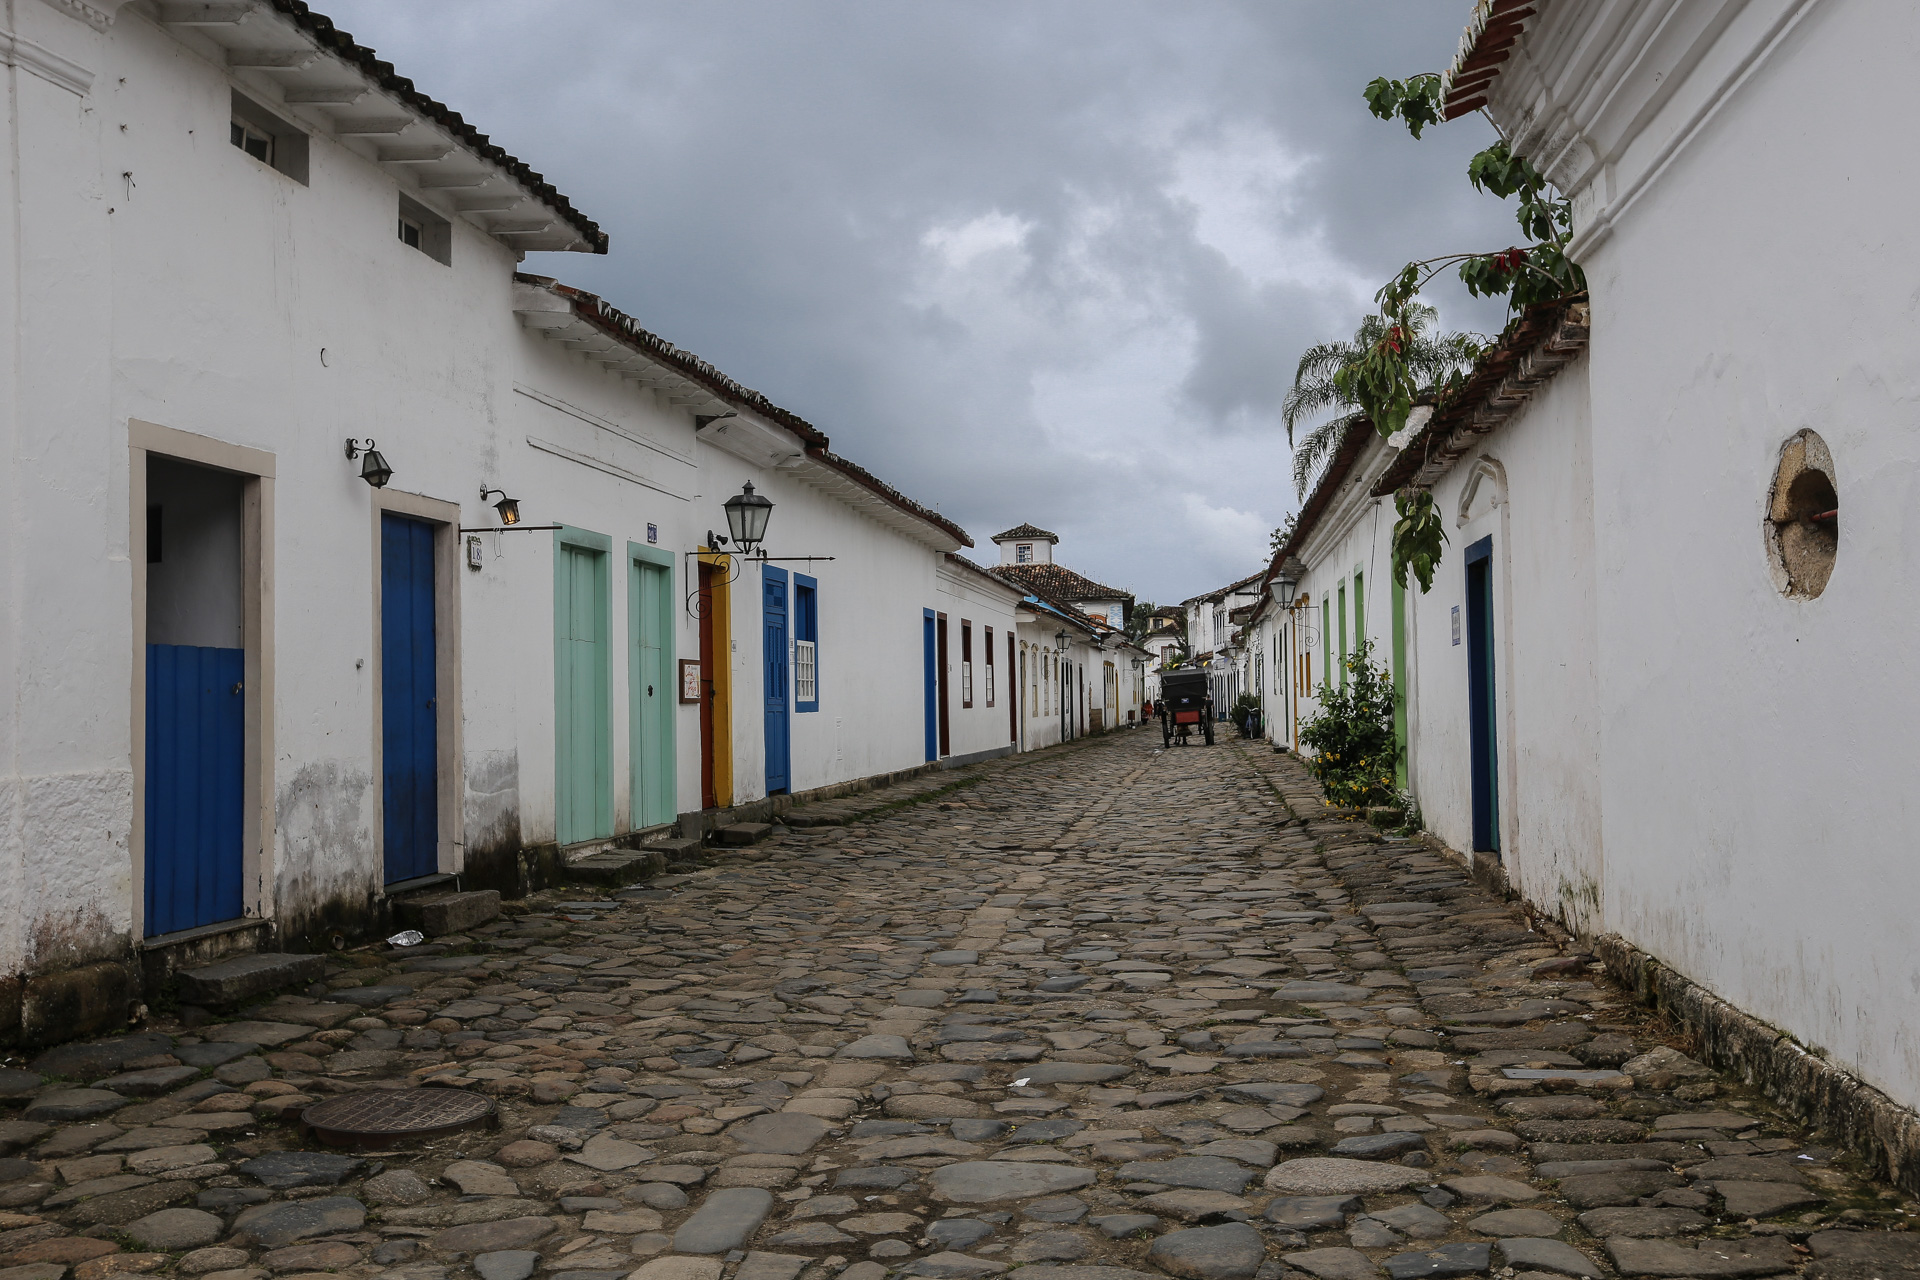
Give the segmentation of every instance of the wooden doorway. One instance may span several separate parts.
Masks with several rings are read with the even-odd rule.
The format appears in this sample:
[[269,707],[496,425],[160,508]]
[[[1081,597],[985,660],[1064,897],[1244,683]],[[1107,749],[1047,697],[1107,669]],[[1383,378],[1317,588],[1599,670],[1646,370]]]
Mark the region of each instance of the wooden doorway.
[[730,614],[728,588],[731,578],[731,565],[724,556],[704,552],[698,567],[699,652],[702,696],[700,714],[702,807],[710,809],[732,804],[730,712]]
[[938,750],[941,757],[950,755],[948,634],[947,615],[939,612],[936,616],[937,630],[937,676]]

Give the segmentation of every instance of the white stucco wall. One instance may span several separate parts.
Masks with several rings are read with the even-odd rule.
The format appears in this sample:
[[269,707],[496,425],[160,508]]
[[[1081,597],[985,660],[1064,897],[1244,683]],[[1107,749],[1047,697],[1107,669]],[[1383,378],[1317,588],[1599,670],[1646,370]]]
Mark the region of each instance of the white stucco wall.
[[[1366,490],[1387,461],[1383,444],[1371,442],[1336,499],[1331,502],[1297,553],[1305,571],[1298,584],[1297,605],[1287,623],[1296,656],[1304,650],[1309,662],[1309,687],[1297,697],[1298,719],[1303,724],[1318,714],[1322,700],[1316,695],[1329,679],[1338,687],[1344,653],[1356,651],[1363,634],[1375,644],[1372,660],[1378,665],[1391,662],[1390,536],[1393,517],[1392,502],[1366,497]],[[1357,569],[1361,576],[1360,593],[1354,591],[1353,578]],[[1345,621],[1344,650],[1341,629],[1342,617]]]
[[[1584,258],[1593,295],[1592,375],[1606,922],[1636,944],[1740,1007],[1785,1029],[1908,1105],[1920,1104],[1920,969],[1906,907],[1920,889],[1920,870],[1897,835],[1913,822],[1911,710],[1920,694],[1907,640],[1920,620],[1920,550],[1910,532],[1920,461],[1913,406],[1920,393],[1920,351],[1914,343],[1914,248],[1902,229],[1920,194],[1920,172],[1891,158],[1884,133],[1860,123],[1896,118],[1920,58],[1910,7],[1888,0],[1798,7],[1798,20],[1749,64],[1773,4],[1735,23],[1620,155],[1622,179],[1651,173],[1644,185],[1600,185],[1579,200],[1577,226],[1608,218],[1612,233]],[[1782,598],[1770,582],[1760,533],[1766,495],[1782,442],[1806,426],[1823,435],[1839,468],[1840,552],[1829,586],[1814,600]],[[1726,98],[1695,132],[1684,127],[1697,102],[1718,88]]]
[[[609,728],[616,832],[631,827],[626,544],[646,545],[649,523],[674,563],[676,657],[696,657],[698,626],[685,608],[687,552],[726,521],[720,503],[748,478],[776,503],[769,552],[837,558],[786,567],[819,580],[820,711],[793,715],[792,790],[918,765],[923,758],[921,609],[948,607],[935,578],[942,533],[920,542],[814,487],[696,441],[689,411],[520,326],[513,313],[515,253],[456,218],[449,266],[397,241],[395,177],[319,131],[309,137],[308,183],[298,183],[229,145],[230,75],[129,8],[104,35],[39,2],[7,6],[18,33],[87,66],[94,81],[84,92],[5,66],[8,162],[0,165],[0,299],[13,341],[0,344],[0,497],[0,665],[17,693],[0,722],[0,887],[17,909],[0,916],[0,975],[122,954],[140,925],[132,852],[135,624],[129,419],[268,454],[275,477],[271,573],[272,869],[248,900],[297,934],[371,905],[383,886],[378,807],[378,502],[451,503],[463,525],[494,527],[483,484],[520,498],[524,523],[573,525],[611,539]],[[554,534],[481,533],[482,564],[444,584],[458,609],[460,796],[443,870],[459,870],[469,850],[510,850],[555,838]],[[765,794],[759,571],[752,568],[733,586],[733,802]],[[675,703],[677,810],[700,806],[698,708]],[[375,496],[341,449],[347,436],[375,438],[395,471],[387,492]],[[955,751],[1007,741],[1005,702],[956,719]],[[1012,619],[1010,594],[967,609],[1001,646]]]
[[[1006,667],[1007,635],[1016,629],[1015,607],[1021,597],[1011,589],[988,582],[972,571],[939,563],[934,588],[939,602],[929,606],[948,615],[949,754],[960,758],[1013,747],[1014,734],[1009,702],[1011,682]],[[972,707],[962,705],[962,622],[972,624],[973,688]],[[990,630],[993,651],[994,698],[988,703],[986,649]],[[919,667],[912,674],[915,700],[920,696]],[[920,614],[916,609],[914,618],[915,636],[919,636]]]
[[1059,688],[1053,674],[1058,658],[1055,648],[1054,634],[1058,629],[1057,621],[1050,625],[1046,616],[1035,619],[1029,611],[1022,610],[1016,632],[1027,664],[1022,714],[1022,750],[1036,750],[1062,742],[1063,725],[1059,707]]
[[[1432,490],[1450,540],[1430,593],[1410,592],[1408,610],[1410,781],[1428,827],[1454,850],[1470,850],[1473,842],[1465,550],[1491,536],[1500,857],[1511,884],[1569,926],[1588,931],[1600,920],[1603,866],[1598,784],[1597,670],[1588,366],[1584,357],[1567,366],[1516,415],[1455,464]],[[1454,608],[1462,614],[1462,641],[1452,643]]]

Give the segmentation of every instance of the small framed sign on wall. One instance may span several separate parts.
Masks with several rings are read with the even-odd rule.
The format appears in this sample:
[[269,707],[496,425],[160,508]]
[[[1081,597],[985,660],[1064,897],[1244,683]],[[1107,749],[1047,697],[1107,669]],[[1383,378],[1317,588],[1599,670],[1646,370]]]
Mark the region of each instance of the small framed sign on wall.
[[699,704],[702,700],[702,663],[695,659],[681,659],[679,663],[680,683],[679,702]]

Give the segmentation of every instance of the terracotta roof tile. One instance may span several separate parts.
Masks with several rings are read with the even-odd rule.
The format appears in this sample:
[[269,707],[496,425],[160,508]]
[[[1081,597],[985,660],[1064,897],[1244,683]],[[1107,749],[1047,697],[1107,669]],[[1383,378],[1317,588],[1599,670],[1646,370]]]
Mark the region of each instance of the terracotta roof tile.
[[380,59],[372,49],[357,43],[350,34],[337,28],[330,18],[314,11],[302,0],[271,0],[272,5],[324,48],[357,68],[374,84],[446,129],[448,133],[485,159],[499,166],[540,198],[578,232],[595,253],[604,254],[608,251],[608,236],[597,224],[583,215],[538,172],[497,145],[449,107],[419,92],[410,79],[398,75],[392,64]]
[[1011,540],[1045,540],[1057,544],[1059,539],[1056,534],[1039,528],[1031,524],[1022,524],[992,537],[992,541],[997,542]]
[[1058,599],[1073,602],[1097,600],[1124,600],[1131,606],[1132,592],[1097,583],[1058,564],[1015,564],[998,566],[997,573]]

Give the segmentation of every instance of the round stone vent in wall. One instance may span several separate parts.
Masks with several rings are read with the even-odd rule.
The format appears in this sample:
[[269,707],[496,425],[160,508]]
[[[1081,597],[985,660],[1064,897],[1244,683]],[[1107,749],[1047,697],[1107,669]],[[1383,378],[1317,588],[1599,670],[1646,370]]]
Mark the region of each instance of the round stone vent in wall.
[[1817,598],[1828,583],[1837,556],[1839,507],[1834,463],[1827,445],[1817,433],[1806,428],[1788,439],[1783,446],[1772,486],[1764,528],[1771,574],[1777,590],[1790,597]]

